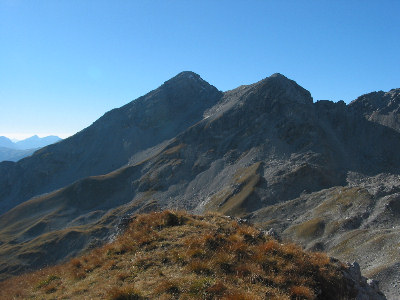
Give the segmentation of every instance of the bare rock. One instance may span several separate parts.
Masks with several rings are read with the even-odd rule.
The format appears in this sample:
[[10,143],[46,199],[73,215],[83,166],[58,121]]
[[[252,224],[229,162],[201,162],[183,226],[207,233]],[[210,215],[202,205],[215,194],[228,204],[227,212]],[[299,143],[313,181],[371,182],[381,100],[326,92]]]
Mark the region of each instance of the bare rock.
[[359,300],[382,300],[386,299],[385,295],[379,290],[378,281],[365,278],[361,274],[360,266],[357,262],[347,263],[347,268],[343,270],[343,274],[348,280],[346,289],[348,289],[354,297],[354,299]]

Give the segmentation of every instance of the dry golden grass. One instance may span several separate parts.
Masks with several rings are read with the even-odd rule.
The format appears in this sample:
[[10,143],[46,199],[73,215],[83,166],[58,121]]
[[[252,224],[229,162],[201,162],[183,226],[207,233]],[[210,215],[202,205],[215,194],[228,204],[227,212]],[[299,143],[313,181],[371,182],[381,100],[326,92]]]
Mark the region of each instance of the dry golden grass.
[[218,215],[195,216],[180,212],[166,211],[135,216],[122,235],[113,242],[79,257],[73,258],[67,263],[9,279],[0,283],[0,299],[121,299],[287,299],[327,299],[346,298],[346,292],[341,287],[345,286],[340,264],[331,262],[325,254],[306,252],[294,244],[281,244],[263,234],[252,226],[239,224],[234,220]]

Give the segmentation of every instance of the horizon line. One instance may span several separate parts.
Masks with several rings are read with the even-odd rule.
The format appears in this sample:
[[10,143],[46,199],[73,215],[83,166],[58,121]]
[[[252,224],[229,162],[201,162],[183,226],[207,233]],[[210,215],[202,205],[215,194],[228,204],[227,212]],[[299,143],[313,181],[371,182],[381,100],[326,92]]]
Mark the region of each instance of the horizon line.
[[65,139],[75,134],[75,133],[28,133],[0,133],[0,136],[3,136],[13,141],[19,141],[35,136],[35,135],[39,137],[40,138],[42,138],[50,136],[56,136],[62,139]]

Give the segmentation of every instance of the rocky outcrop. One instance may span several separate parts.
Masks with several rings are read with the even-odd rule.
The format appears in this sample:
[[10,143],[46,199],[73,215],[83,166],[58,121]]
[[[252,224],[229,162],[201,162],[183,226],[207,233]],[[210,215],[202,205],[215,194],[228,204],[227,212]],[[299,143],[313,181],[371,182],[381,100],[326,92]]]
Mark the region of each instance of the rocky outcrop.
[[378,281],[372,279],[368,279],[362,276],[361,273],[359,264],[356,262],[351,263],[347,263],[347,268],[342,271],[344,275],[348,280],[345,289],[350,291],[350,293],[354,298],[352,299],[361,300],[383,300],[387,298],[384,295],[379,289],[379,285]]

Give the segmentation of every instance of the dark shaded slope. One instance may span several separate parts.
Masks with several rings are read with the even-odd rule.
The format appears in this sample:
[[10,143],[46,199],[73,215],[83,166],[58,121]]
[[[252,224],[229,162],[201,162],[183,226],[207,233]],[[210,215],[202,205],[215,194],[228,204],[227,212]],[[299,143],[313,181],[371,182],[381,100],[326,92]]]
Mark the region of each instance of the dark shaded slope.
[[191,125],[202,119],[204,111],[216,103],[222,95],[217,89],[201,79],[199,75],[191,72],[182,72],[162,85],[157,89],[120,108],[110,111],[87,128],[73,136],[59,143],[43,148],[32,156],[14,164],[6,163],[0,163],[0,214],[36,195],[48,192],[66,185],[84,177],[108,173],[128,163],[130,157],[137,152],[158,144],[173,137]]
[[4,147],[0,147],[0,162],[5,161],[11,161],[15,162],[34,153],[37,149],[20,150],[11,148]]
[[[335,164],[348,171],[359,172],[366,175],[375,175],[383,172],[400,173],[400,161],[397,154],[400,144],[400,134],[396,130],[378,123],[372,122],[365,118],[363,114],[356,110],[351,106],[346,106],[343,102],[335,103],[328,101],[320,101],[315,104],[319,124],[328,135],[324,138],[334,146],[329,147],[332,156],[335,157]],[[321,144],[325,141],[321,141]]]

